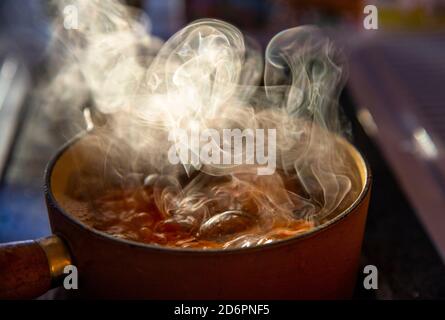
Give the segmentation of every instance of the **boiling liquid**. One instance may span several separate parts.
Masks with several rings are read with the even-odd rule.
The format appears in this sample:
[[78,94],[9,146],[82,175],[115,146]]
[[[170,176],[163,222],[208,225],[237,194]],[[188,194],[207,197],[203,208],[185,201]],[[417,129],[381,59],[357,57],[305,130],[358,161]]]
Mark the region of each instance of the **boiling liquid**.
[[[120,238],[146,243],[172,247],[188,248],[217,249],[247,247],[270,243],[277,240],[289,238],[308,231],[343,212],[357,196],[358,187],[353,187],[340,205],[323,220],[317,219],[323,209],[319,199],[309,199],[304,193],[296,178],[292,178],[276,173],[270,176],[243,175],[228,177],[199,176],[183,187],[174,179],[164,176],[154,175],[143,182],[134,183],[126,186],[106,187],[92,197],[75,195],[63,201],[66,208],[80,220],[91,227]],[[87,189],[86,195],[92,194]]]
[[94,228],[120,238],[146,243],[185,248],[222,248],[247,247],[269,243],[276,240],[283,239],[311,230],[314,226],[314,222],[300,217],[291,210],[298,204],[288,197],[288,192],[284,185],[277,185],[282,178],[278,176],[249,177],[244,176],[232,181],[222,181],[212,177],[209,184],[201,186],[192,192],[186,188],[176,189],[169,186],[158,186],[144,185],[122,188],[110,188],[88,201],[81,201],[70,198],[64,201],[65,207],[81,221]]
[[312,222],[296,219],[292,221],[276,221],[275,225],[271,225],[265,233],[253,217],[239,211],[231,210],[212,216],[197,228],[193,216],[176,219],[165,215],[157,208],[153,196],[153,189],[148,187],[131,190],[109,190],[92,204],[95,214],[89,217],[88,223],[97,229],[121,238],[142,242],[175,247],[192,248],[216,248],[243,247],[267,243],[275,240],[287,238],[309,230],[314,226]]

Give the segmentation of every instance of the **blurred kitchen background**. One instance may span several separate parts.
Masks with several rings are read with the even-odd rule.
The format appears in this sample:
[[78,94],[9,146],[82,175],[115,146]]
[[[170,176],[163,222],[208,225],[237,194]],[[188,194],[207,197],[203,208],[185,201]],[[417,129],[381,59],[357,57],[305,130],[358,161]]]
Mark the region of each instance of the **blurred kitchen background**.
[[[126,0],[128,4],[144,10],[150,16],[152,33],[164,40],[191,21],[205,16],[226,20],[257,40],[264,49],[271,37],[281,30],[303,24],[318,24],[346,51],[349,63],[349,80],[340,100],[351,122],[355,145],[363,152],[369,161],[374,175],[373,192],[363,248],[362,265],[373,264],[379,269],[379,290],[366,291],[362,287],[363,274],[359,273],[355,299],[406,299],[445,298],[445,6],[445,0],[383,0],[379,1],[341,0],[212,0]],[[45,236],[50,233],[43,196],[43,176],[45,165],[57,148],[80,128],[72,128],[62,112],[56,115],[48,113],[32,91],[45,79],[51,10],[45,0],[0,0],[0,242],[29,239]],[[378,10],[378,30],[364,29],[364,9],[367,4],[375,5]]]

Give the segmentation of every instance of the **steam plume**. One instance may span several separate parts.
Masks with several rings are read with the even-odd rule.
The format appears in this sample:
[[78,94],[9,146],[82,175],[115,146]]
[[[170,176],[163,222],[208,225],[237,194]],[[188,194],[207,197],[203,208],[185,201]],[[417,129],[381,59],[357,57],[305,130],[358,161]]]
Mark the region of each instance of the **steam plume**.
[[[85,106],[93,106],[97,113],[106,119],[106,124],[92,131],[98,138],[97,146],[106,153],[105,172],[113,174],[125,189],[129,184],[142,189],[143,185],[154,188],[154,200],[158,209],[165,215],[166,223],[177,223],[188,233],[206,239],[215,239],[214,229],[221,239],[226,221],[235,221],[242,231],[228,242],[227,246],[247,246],[269,242],[273,228],[290,226],[297,220],[319,224],[343,207],[354,182],[354,177],[346,165],[344,152],[339,149],[336,135],[342,132],[339,118],[338,95],[344,85],[343,56],[315,26],[303,26],[286,30],[276,35],[267,46],[264,62],[256,44],[251,39],[247,40],[237,28],[225,22],[212,19],[197,20],[176,33],[164,44],[148,33],[149,21],[116,1],[79,1],[74,2],[79,11],[79,30],[60,29],[60,21],[56,20],[54,30],[55,48],[64,47],[65,53],[57,65],[59,70],[45,91],[52,98],[48,105],[65,105],[78,110]],[[180,140],[180,132],[211,129],[218,133],[228,128],[241,130],[276,129],[276,149],[277,173],[267,176],[256,176],[257,164],[210,164],[202,162],[191,145]],[[232,147],[230,138],[217,139],[209,135],[208,139],[223,156],[247,158],[246,150]],[[195,161],[177,166],[168,162],[169,137],[188,152]],[[68,2],[58,1],[59,10]],[[257,143],[256,148],[265,148]]]

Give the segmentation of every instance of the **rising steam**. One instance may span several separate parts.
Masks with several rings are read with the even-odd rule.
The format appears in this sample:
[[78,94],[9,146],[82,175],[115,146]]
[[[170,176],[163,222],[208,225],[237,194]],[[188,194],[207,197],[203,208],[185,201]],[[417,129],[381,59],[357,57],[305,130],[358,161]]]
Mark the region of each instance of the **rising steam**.
[[[342,133],[339,117],[338,96],[344,84],[343,57],[330,41],[316,27],[302,26],[286,30],[276,35],[267,46],[264,61],[254,41],[246,38],[236,27],[222,21],[208,19],[195,21],[178,32],[163,44],[148,32],[148,19],[116,1],[74,1],[79,13],[79,30],[64,30],[60,20],[55,19],[53,50],[59,58],[54,63],[58,70],[44,91],[52,110],[63,105],[79,111],[88,106],[93,112],[93,120],[100,124],[90,133],[97,136],[96,144],[106,155],[103,171],[123,188],[153,188],[154,203],[165,219],[164,224],[176,224],[193,237],[210,240],[227,240],[226,246],[247,246],[269,242],[277,228],[285,228],[300,220],[316,226],[346,206],[356,178],[347,165],[344,152],[338,146],[337,135]],[[203,163],[190,142],[179,141],[181,129],[191,133],[208,129],[220,134],[224,129],[276,129],[276,139],[273,150],[257,144],[257,151],[276,157],[277,170],[273,175],[256,175],[259,164],[247,164],[247,150],[233,147],[231,138],[216,139],[212,134],[203,143],[210,143],[222,156],[245,159],[244,164],[222,163]],[[173,140],[196,161],[174,165],[167,160]],[[236,232],[226,230],[226,221],[235,221]],[[60,11],[73,1],[56,1]],[[86,183],[91,188],[91,177],[85,177]],[[247,130],[245,141],[252,138]]]

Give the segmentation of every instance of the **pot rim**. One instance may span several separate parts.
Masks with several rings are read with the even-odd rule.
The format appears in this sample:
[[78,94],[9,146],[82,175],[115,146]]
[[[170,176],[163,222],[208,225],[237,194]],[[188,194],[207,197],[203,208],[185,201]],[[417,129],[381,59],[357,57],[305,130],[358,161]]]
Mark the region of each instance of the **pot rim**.
[[[133,247],[138,247],[142,249],[149,250],[160,251],[168,253],[177,253],[205,255],[214,254],[222,254],[245,253],[260,250],[271,249],[279,246],[283,246],[315,236],[319,233],[333,226],[351,214],[364,200],[370,190],[372,179],[369,163],[358,150],[355,146],[345,139],[344,142],[355,151],[362,161],[365,169],[365,183],[359,195],[349,207],[332,219],[314,228],[310,231],[299,234],[292,237],[274,241],[270,243],[248,247],[220,249],[179,248],[152,244],[119,238],[113,236],[105,232],[93,228],[85,224],[63,209],[56,199],[53,193],[51,183],[51,177],[55,166],[60,157],[72,146],[78,141],[90,134],[90,131],[83,131],[65,143],[50,160],[45,168],[44,177],[44,192],[49,204],[59,211],[62,215],[77,226],[90,232],[97,236],[106,240],[119,242],[122,244]],[[62,233],[61,237],[64,238]]]

